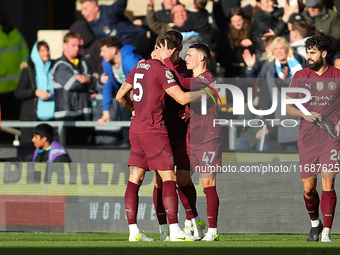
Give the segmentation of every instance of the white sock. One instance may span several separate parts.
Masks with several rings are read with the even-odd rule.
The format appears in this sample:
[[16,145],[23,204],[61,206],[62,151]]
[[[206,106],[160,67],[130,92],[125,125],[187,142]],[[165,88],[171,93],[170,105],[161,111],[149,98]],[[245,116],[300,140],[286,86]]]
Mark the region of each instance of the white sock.
[[322,234],[324,234],[329,235],[330,231],[330,228],[324,227],[326,228],[323,228]]
[[140,231],[137,224],[130,224],[129,227],[129,231],[130,235],[135,236],[136,236],[140,235]]
[[193,221],[189,220],[186,219],[184,224],[186,225],[184,226],[192,226],[192,222]]
[[174,236],[179,236],[181,234],[181,230],[178,223],[173,223],[175,224],[169,224],[170,234]]
[[193,225],[195,225],[195,223],[200,221],[200,217],[198,216],[194,217],[196,218],[191,219]]
[[217,234],[217,228],[208,228],[208,232],[211,232]]
[[318,219],[316,220],[311,220],[311,226],[314,227],[318,227],[320,223],[320,220]]
[[163,225],[159,225],[159,230],[161,234],[164,230],[169,229],[169,228],[167,224],[161,224]]

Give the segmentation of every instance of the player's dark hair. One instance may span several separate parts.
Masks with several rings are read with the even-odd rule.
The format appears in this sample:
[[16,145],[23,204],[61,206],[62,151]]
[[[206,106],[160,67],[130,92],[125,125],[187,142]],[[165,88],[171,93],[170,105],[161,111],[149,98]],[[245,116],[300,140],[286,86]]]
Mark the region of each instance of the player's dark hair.
[[33,134],[38,135],[42,138],[45,137],[46,137],[48,142],[52,143],[54,139],[54,131],[53,127],[48,124],[44,123],[42,124],[40,124],[33,129]]
[[189,48],[189,49],[191,48],[195,49],[200,52],[204,54],[206,58],[206,61],[208,61],[210,57],[210,51],[209,47],[205,44],[199,43],[195,44],[192,44]]
[[315,48],[321,52],[326,51],[328,51],[330,46],[330,42],[325,36],[319,35],[314,35],[306,40],[305,44],[305,48],[307,49],[311,49],[315,47]]
[[164,35],[164,36],[169,35],[169,36],[173,36],[178,39],[178,40],[182,42],[183,40],[183,36],[179,31],[175,30],[171,30],[167,31]]
[[122,44],[120,38],[117,36],[110,36],[108,37],[102,38],[100,42],[100,47],[106,46],[109,47],[118,47],[116,48],[120,49],[122,48]]
[[168,50],[169,49],[173,49],[175,48],[179,50],[182,48],[182,42],[178,40],[178,39],[173,36],[165,35],[161,35],[156,38],[156,42],[155,45],[159,47],[162,45],[164,46],[165,45],[165,41],[167,41]]

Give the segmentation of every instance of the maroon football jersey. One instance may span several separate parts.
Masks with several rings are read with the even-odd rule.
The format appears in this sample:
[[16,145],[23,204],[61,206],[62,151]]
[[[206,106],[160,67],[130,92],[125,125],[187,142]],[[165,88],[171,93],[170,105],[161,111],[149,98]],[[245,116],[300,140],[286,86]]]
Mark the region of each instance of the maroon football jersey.
[[125,81],[133,86],[133,97],[135,113],[135,117],[132,118],[130,128],[130,132],[137,134],[142,133],[160,132],[162,133],[167,132],[165,127],[163,115],[165,103],[165,90],[177,84],[175,79],[175,75],[158,60],[147,60],[147,61],[140,63],[132,69]]
[[[186,107],[186,118],[188,122],[188,136],[190,144],[201,144],[221,137],[221,126],[219,125],[213,126],[214,119],[218,119],[217,107],[211,98],[208,98],[207,103],[207,115],[201,115],[201,102],[200,100],[196,102],[192,103]],[[214,77],[212,73],[208,71],[207,71],[195,77],[188,79],[189,78],[184,79],[183,86],[186,87],[190,83],[190,90],[193,91],[197,90],[200,88],[204,88],[214,81]]]
[[[185,121],[179,115],[179,111],[185,110],[185,106],[178,103],[170,96],[167,93],[165,96],[165,107],[164,116],[165,124],[168,130],[170,140],[180,138],[186,135],[187,129],[187,125]],[[176,76],[179,75],[183,78],[187,78],[192,77],[192,71],[186,68],[186,62],[180,58],[179,64],[173,65],[170,58],[165,58],[165,64],[172,70],[176,70],[178,74],[177,73],[175,78],[180,86],[180,82]]]
[[[336,125],[339,119],[340,103],[339,101],[340,97],[340,70],[339,70],[332,66],[328,66],[328,69],[320,76],[308,67],[300,71],[296,72],[292,80],[290,87],[298,87],[308,89],[311,93],[311,100],[302,105],[310,112],[314,112],[328,116],[331,121]],[[317,126],[302,118],[300,122],[299,142],[299,146],[309,146],[324,143],[329,137],[327,131],[321,129]],[[287,93],[287,96],[294,98],[298,98],[299,94],[297,93]]]

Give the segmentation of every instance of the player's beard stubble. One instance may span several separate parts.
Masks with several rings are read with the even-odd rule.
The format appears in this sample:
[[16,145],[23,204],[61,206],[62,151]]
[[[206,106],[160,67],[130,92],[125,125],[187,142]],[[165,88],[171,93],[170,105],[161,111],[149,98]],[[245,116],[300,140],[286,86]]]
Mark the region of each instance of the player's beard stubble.
[[[324,61],[322,57],[322,54],[318,60],[314,62],[312,59],[308,59],[307,62],[307,66],[314,71],[318,71],[323,65],[324,64],[323,61]],[[308,62],[310,61],[313,61],[313,63]]]

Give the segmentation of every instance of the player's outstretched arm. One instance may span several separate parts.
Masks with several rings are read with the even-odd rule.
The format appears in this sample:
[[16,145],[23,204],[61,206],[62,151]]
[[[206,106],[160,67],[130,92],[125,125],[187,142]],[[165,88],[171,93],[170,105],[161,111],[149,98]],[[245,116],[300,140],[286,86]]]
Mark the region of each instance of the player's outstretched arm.
[[116,100],[124,107],[132,111],[134,111],[134,109],[133,104],[129,98],[128,94],[129,94],[132,89],[132,85],[126,82],[124,82],[118,91],[116,95]]
[[176,100],[179,104],[184,105],[191,103],[189,102],[194,102],[200,99],[203,93],[204,94],[206,93],[203,91],[204,90],[192,92],[183,92],[179,85],[175,85],[165,90],[167,94]]

